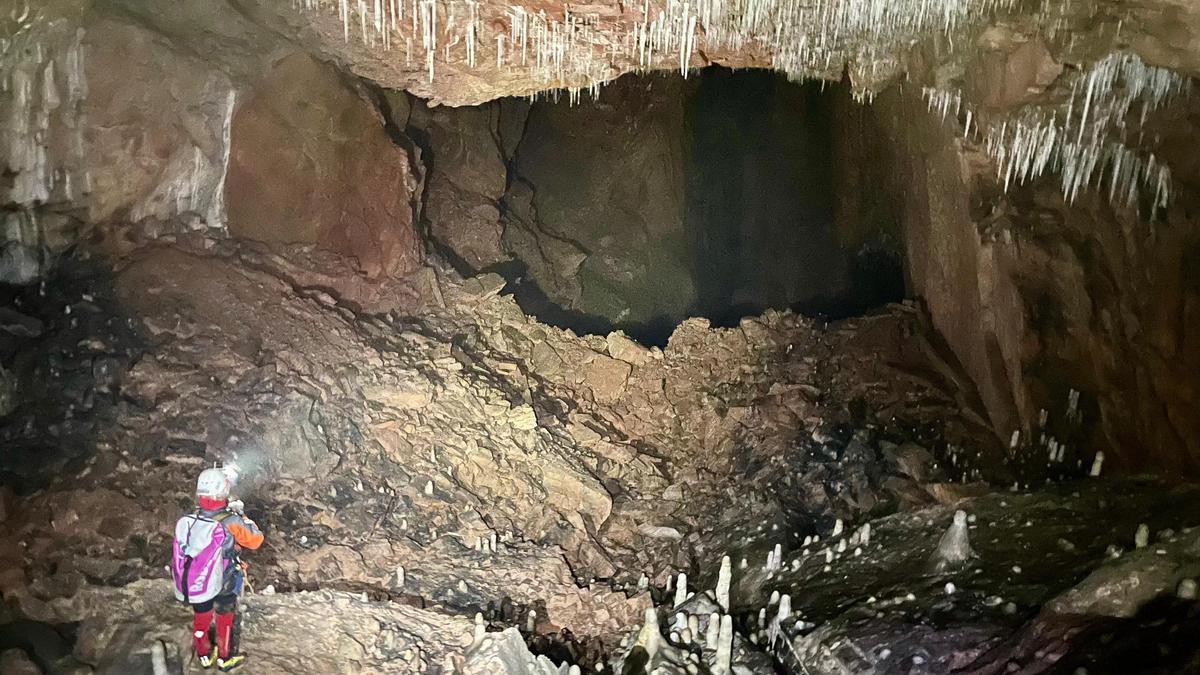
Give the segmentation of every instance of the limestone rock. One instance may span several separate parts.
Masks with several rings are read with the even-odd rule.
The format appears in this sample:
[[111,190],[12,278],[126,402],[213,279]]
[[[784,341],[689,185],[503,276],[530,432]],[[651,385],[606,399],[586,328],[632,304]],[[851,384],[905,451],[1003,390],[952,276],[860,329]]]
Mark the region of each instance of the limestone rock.
[[[243,614],[242,639],[256,673],[290,673],[298,668],[324,672],[339,672],[346,659],[354,659],[372,672],[389,673],[428,672],[429,667],[444,665],[451,655],[458,654],[470,643],[472,627],[470,620],[391,603],[364,602],[357,594],[323,591],[314,593],[282,593],[246,597],[241,604]],[[164,600],[170,596],[169,581],[139,581],[123,588],[92,591],[69,602],[54,603],[53,612],[65,620],[82,621],[75,656],[105,672],[140,672],[149,665],[149,650],[156,641],[162,642],[170,660],[176,663],[186,661],[190,652],[187,633],[179,628],[188,624],[190,612],[179,604]],[[111,603],[107,618],[101,608],[104,603]],[[304,635],[303,649],[296,641],[298,635]]]
[[624,392],[631,373],[631,365],[624,361],[600,355],[596,355],[583,365],[583,376],[587,384],[592,390],[598,401],[609,403],[615,402]]
[[613,332],[606,336],[608,354],[614,358],[631,364],[635,366],[642,365],[651,360],[652,356],[650,350],[629,338],[621,332]]
[[501,242],[502,230],[501,217],[497,204],[504,192],[507,173],[506,163],[498,143],[497,130],[502,107],[495,103],[475,108],[430,108],[423,104],[416,105],[410,123],[423,137],[433,157],[427,181],[423,216],[428,220],[432,237],[472,270],[478,270],[508,259]]
[[888,459],[897,465],[901,473],[910,477],[919,482],[927,482],[931,479],[936,468],[933,456],[924,448],[913,443],[906,443],[897,447],[893,452],[888,455]]
[[492,273],[488,273],[467,279],[464,283],[463,290],[479,299],[485,299],[493,297],[497,295],[503,290],[507,283],[504,278],[498,274]]
[[0,366],[0,417],[7,415],[15,409],[19,402],[16,377]]
[[1143,606],[1158,597],[1175,593],[1179,583],[1200,573],[1200,537],[1194,529],[1191,534],[1175,542],[1132,551],[1113,561],[1107,562],[1094,571],[1085,579],[1047,605],[1047,611],[1060,615],[1083,614],[1127,618],[1135,616]]
[[402,275],[414,271],[420,263],[420,245],[413,221],[413,199],[419,180],[405,151],[388,138],[380,114],[328,67],[301,53],[283,57],[240,103],[233,118],[226,196],[231,234],[267,242],[311,243],[355,257],[362,271],[371,277]]
[[363,388],[363,395],[367,400],[388,408],[400,410],[416,410],[426,407],[432,402],[434,394],[431,384],[426,380],[419,378],[405,378],[395,384],[387,383],[369,385]]

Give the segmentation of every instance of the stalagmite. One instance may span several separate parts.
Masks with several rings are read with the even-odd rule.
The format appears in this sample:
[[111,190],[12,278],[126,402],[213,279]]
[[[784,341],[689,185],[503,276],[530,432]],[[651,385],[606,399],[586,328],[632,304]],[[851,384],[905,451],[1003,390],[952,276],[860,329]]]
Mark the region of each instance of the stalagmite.
[[723,556],[722,560],[715,592],[716,596],[716,602],[723,612],[728,612],[730,607],[731,564],[730,556]]
[[479,644],[483,639],[486,633],[486,630],[482,613],[476,612],[474,619],[473,644]]
[[1148,545],[1150,532],[1148,525],[1143,523],[1138,525],[1134,538],[1135,548],[1139,549],[1144,548]]
[[686,602],[688,598],[687,579],[686,573],[678,573],[674,599],[674,606],[678,607]]
[[705,633],[705,645],[708,650],[716,650],[719,638],[720,623],[721,619],[719,614],[713,613],[709,615]]
[[733,616],[726,614],[721,617],[714,664],[712,670],[714,675],[730,675],[732,671],[733,624]]
[[932,558],[935,570],[939,572],[962,564],[973,556],[969,541],[967,514],[962,510],[957,510],[954,515],[953,522],[941,538]]
[[1101,451],[1097,451],[1090,470],[1089,475],[1092,477],[1098,477],[1100,476],[1104,459],[1104,453]]
[[529,633],[534,633],[536,626],[536,618],[537,614],[535,610],[529,610],[526,620],[526,631]]
[[771,551],[768,552],[767,559],[764,568],[767,572],[773,572],[780,569],[782,562],[782,549],[780,544],[776,544]]
[[783,594],[780,599],[779,605],[776,617],[779,622],[785,621],[791,617],[791,596],[788,594]]
[[643,624],[639,632],[635,643],[643,648],[646,652],[648,656],[648,662],[652,662],[657,654],[661,646],[661,636],[657,614],[656,610],[652,607],[648,607],[645,611]]

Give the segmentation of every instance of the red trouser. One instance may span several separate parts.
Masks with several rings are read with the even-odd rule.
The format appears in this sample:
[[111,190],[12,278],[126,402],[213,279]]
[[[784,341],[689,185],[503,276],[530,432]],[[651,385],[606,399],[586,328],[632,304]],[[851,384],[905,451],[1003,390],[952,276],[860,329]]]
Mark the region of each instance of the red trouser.
[[215,615],[218,658],[227,659],[233,654],[233,630],[237,599],[237,595],[219,596],[220,597],[207,602],[193,605],[194,612],[192,632],[193,642],[197,655],[206,657],[210,651],[208,631]]

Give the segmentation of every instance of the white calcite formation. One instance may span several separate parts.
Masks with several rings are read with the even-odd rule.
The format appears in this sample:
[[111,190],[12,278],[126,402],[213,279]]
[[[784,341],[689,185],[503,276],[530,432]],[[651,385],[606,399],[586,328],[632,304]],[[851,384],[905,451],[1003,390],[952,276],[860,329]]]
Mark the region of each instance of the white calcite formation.
[[1139,549],[1144,548],[1148,545],[1149,541],[1150,531],[1148,525],[1144,524],[1139,524],[1139,525],[1135,533],[1134,540],[1135,548]]
[[969,541],[967,513],[961,509],[955,512],[952,524],[942,536],[934,553],[931,560],[935,570],[939,572],[954,568],[963,564],[973,556]]
[[731,562],[729,556],[723,556],[720,567],[716,589],[716,602],[723,612],[728,612],[730,607]]
[[[1058,173],[1063,196],[1072,203],[1084,188],[1102,188],[1114,204],[1129,207],[1136,203],[1142,189],[1151,189],[1155,207],[1166,207],[1171,195],[1171,171],[1151,153],[1145,154],[1127,144],[1127,118],[1133,109],[1139,112],[1143,123],[1148,113],[1191,91],[1190,79],[1164,68],[1148,66],[1136,54],[1122,52],[1110,54],[1074,77],[1071,93],[1065,101],[1051,105],[1022,108],[1013,118],[998,116],[978,130],[978,113],[960,91],[927,87],[922,91],[931,110],[943,118],[963,116],[964,136],[980,135],[987,155],[995,162],[998,177],[1005,190],[1049,173]],[[1073,391],[1068,402],[1070,418],[1077,413],[1078,393]],[[1012,447],[1020,436],[1014,431]]]
[[541,89],[566,88],[573,100],[584,89],[597,96],[600,85],[625,71],[675,67],[684,76],[711,54],[725,52],[763,53],[771,65],[794,79],[816,76],[837,78],[849,64],[853,82],[863,97],[901,70],[898,55],[917,41],[955,35],[1015,6],[1014,0],[927,0],[899,3],[883,0],[819,0],[807,4],[781,0],[651,0],[619,10],[602,5],[587,5],[558,13],[544,6],[506,5],[448,0],[298,0],[295,4],[328,34],[328,40],[340,40],[348,48],[361,49],[405,72],[421,72],[426,83],[433,83],[442,71],[494,73],[508,80],[523,79],[542,84]]
[[682,605],[688,598],[687,574],[682,572],[678,574],[674,599],[674,605],[677,606]]
[[715,675],[729,675],[732,671],[732,652],[734,635],[732,616],[726,614],[721,617],[714,664],[712,670]]

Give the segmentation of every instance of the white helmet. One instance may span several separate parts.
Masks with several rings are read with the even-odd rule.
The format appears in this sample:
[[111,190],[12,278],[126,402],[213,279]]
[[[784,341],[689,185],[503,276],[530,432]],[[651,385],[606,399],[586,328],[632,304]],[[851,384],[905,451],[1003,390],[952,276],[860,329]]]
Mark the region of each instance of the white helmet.
[[222,469],[211,468],[203,471],[197,480],[196,493],[198,497],[207,497],[217,499],[227,499],[230,492],[230,482],[226,474]]

